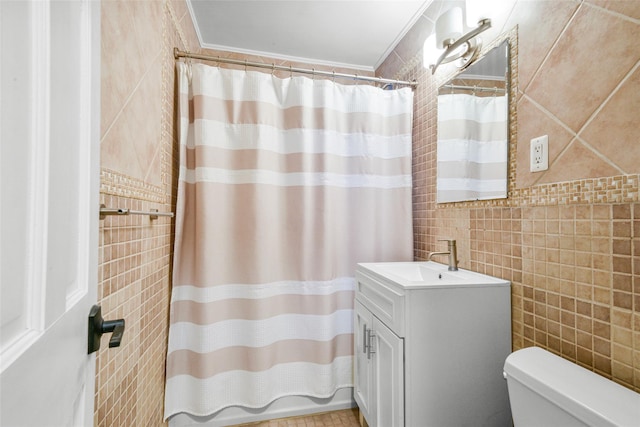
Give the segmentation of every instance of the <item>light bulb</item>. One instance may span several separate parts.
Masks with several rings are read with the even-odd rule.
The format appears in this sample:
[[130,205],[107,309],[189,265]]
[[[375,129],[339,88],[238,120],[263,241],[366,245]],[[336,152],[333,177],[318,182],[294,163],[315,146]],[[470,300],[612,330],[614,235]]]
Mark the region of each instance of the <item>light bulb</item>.
[[458,7],[453,7],[441,15],[436,22],[436,43],[438,48],[444,47],[456,41],[463,33],[462,9]]
[[439,49],[436,44],[436,33],[432,34],[425,40],[423,48],[423,64],[425,68],[429,68],[430,66],[435,64],[442,53],[445,49]]

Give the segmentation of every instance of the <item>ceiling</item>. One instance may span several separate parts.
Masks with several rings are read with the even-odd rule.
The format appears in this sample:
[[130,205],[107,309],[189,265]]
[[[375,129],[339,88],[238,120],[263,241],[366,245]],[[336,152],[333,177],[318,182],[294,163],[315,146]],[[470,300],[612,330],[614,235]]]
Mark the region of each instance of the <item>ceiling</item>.
[[373,71],[379,66],[421,15],[432,0],[286,0],[282,1],[262,0],[187,0],[202,47],[307,63]]

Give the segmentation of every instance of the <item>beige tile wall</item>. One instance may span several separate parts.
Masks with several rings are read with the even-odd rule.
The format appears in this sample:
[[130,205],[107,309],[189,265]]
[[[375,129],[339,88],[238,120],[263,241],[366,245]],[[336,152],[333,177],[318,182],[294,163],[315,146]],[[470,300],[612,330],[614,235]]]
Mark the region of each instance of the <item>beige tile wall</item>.
[[[110,0],[102,2],[102,67],[101,202],[108,207],[141,210],[173,211],[175,206],[176,161],[174,127],[174,70],[173,47],[192,50],[198,44],[185,1],[161,1]],[[164,381],[172,253],[173,221],[169,218],[150,219],[145,216],[108,217],[100,222],[99,277],[98,297],[105,319],[125,318],[126,327],[121,348],[108,349],[108,335],[103,338],[97,357],[97,368],[94,425],[99,426],[163,426]]]
[[[460,264],[466,268],[512,280],[513,349],[535,345],[543,347],[640,392],[640,198],[639,194],[640,150],[640,127],[637,118],[640,107],[640,46],[635,42],[640,34],[640,2],[583,0],[547,1],[510,0],[499,2],[500,9],[492,11],[493,27],[484,38],[495,43],[506,36],[515,42],[512,48],[516,105],[512,110],[509,199],[498,201],[439,205],[435,204],[436,88],[454,74],[452,66],[440,68],[434,76],[422,67],[421,47],[440,13],[459,1],[435,1],[376,73],[386,77],[416,79],[414,129],[414,226],[416,259],[425,259],[430,251],[441,249],[436,239],[446,237],[458,239]],[[544,134],[549,134],[550,168],[544,173],[530,173],[528,167],[529,139]]]

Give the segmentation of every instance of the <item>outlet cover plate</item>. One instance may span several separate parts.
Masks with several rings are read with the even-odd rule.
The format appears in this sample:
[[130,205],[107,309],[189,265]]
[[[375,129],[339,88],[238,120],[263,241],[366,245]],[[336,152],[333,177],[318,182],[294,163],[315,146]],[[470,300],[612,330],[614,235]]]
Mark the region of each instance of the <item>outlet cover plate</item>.
[[548,169],[548,135],[544,135],[539,137],[531,139],[530,144],[530,172],[536,172],[543,171]]

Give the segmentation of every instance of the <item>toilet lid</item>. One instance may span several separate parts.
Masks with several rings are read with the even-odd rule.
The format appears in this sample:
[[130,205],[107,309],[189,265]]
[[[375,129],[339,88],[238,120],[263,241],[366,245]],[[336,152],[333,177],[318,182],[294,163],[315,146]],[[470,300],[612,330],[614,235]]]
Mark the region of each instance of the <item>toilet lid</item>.
[[588,425],[609,426],[640,426],[640,395],[629,389],[538,347],[531,347],[514,352],[506,358],[504,368],[505,376],[519,382],[565,410]]

